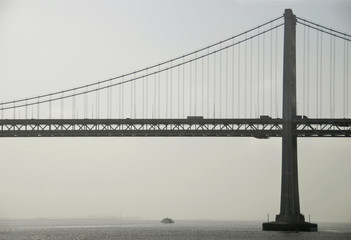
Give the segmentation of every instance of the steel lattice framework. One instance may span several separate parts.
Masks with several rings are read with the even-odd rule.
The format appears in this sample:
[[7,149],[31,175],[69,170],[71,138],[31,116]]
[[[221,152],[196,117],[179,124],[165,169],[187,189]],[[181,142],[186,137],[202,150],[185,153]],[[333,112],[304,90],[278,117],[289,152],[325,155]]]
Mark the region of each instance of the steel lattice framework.
[[[145,137],[149,136],[159,137],[163,136],[176,137],[186,137],[190,136],[199,137],[254,137],[258,138],[281,137],[283,120],[281,119],[264,118],[256,119],[206,119],[195,117],[190,117],[186,119],[59,119],[45,120],[38,119],[22,120],[18,119],[14,120],[0,120],[0,137],[100,137]],[[295,120],[296,127],[295,134],[299,137],[351,137],[351,119],[317,119],[299,118]]]

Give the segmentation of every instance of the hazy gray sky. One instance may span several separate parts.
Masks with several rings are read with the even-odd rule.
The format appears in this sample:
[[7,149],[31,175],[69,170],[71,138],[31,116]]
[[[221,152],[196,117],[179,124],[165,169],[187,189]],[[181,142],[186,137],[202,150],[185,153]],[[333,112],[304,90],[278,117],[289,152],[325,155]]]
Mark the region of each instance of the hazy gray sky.
[[[4,138],[0,140],[0,218],[62,218],[112,215],[119,216],[139,216],[143,218],[158,219],[168,216],[178,219],[215,219],[266,220],[267,212],[272,216],[279,213],[280,195],[281,139],[258,140],[251,138],[20,138],[16,139]],[[351,1],[158,1],[57,1],[8,1],[0,0],[0,78],[1,82],[0,101],[27,97],[91,83],[145,67],[191,51],[249,29],[283,14],[285,8],[292,8],[296,15],[351,34]],[[310,214],[313,221],[342,221],[351,222],[351,191],[349,187],[351,180],[351,139],[308,139],[298,139],[299,176],[301,212],[306,215]]]

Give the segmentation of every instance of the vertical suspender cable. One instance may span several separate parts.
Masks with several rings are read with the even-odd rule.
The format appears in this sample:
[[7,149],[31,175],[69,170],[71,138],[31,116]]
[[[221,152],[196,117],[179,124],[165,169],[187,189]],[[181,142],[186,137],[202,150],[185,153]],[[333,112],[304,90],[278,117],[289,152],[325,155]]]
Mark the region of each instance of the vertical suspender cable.
[[253,115],[252,115],[253,95],[253,68],[252,64],[253,54],[253,41],[254,40],[250,39],[250,105],[249,103],[250,107],[250,117],[251,119]]
[[[197,99],[197,60],[195,60],[195,64],[194,75],[194,115],[196,116]],[[197,52],[195,52],[195,59],[197,58]]]
[[[210,118],[210,56],[208,56],[206,57],[207,61],[207,118]],[[209,54],[209,48],[207,48],[207,54]]]
[[146,78],[145,82],[146,80],[145,87],[145,106],[144,104],[145,108],[145,113],[143,117],[144,118],[146,118],[147,120],[148,116],[148,67],[146,70],[145,78]]
[[[268,114],[272,117],[273,117],[272,114],[272,100],[273,90],[272,92],[273,87],[272,82],[273,82],[272,77],[273,77],[272,72],[272,65],[273,61],[272,50],[273,35],[273,31],[271,29],[270,35],[270,114]],[[272,28],[272,22],[271,24],[271,28]]]
[[228,47],[226,50],[226,82],[225,93],[226,91],[225,97],[226,101],[225,106],[225,115],[227,119],[228,117]]
[[153,105],[153,113],[152,118],[156,118],[156,102],[157,102],[156,98],[157,86],[156,81],[157,83],[157,75],[155,72],[154,77],[154,96],[153,100],[154,98]]
[[[13,105],[13,119],[16,119],[16,103],[14,100]],[[38,103],[38,107],[39,109],[39,105]],[[39,103],[39,100],[38,101]]]
[[305,76],[306,74],[305,69],[306,49],[305,44],[306,46],[306,33],[305,35],[306,30],[306,26],[304,24],[303,29],[303,70],[302,68],[303,75],[302,82],[303,100],[302,115],[305,115],[305,111],[306,101],[305,96],[306,96],[305,92],[306,80]]
[[[259,117],[260,96],[259,92],[260,88],[260,70],[259,72],[260,68],[259,65],[260,59],[259,55],[260,51],[260,38],[261,37],[257,36],[257,41],[258,39],[257,44],[258,42],[257,51],[257,115],[255,116]],[[260,33],[260,29],[258,27],[258,34]]]
[[346,95],[346,115],[347,119],[349,117],[348,112],[349,95],[349,42],[347,42],[347,48],[346,52],[347,50],[346,66],[347,66],[346,69],[346,90],[347,88]]
[[[63,96],[64,93],[62,91],[61,102],[61,118],[62,120],[64,116],[63,111],[64,99],[63,98],[64,94]],[[33,119],[33,115],[32,113],[32,117]]]
[[262,58],[263,62],[262,63],[262,100],[263,98],[262,105],[262,114],[265,114],[265,46],[266,48],[265,43],[265,34],[262,35],[263,41],[262,46],[263,51],[262,56],[263,54]]
[[[38,97],[37,110],[37,119],[39,119],[40,106],[39,101],[40,103],[40,97]],[[15,112],[15,107],[14,110]]]
[[[122,90],[123,84],[121,85],[119,85],[118,88],[119,93],[118,96],[118,116],[121,120],[122,118]],[[123,77],[122,78],[123,80]]]
[[74,91],[74,95],[73,95],[72,100],[72,119],[75,119],[75,114],[76,108],[75,110],[76,106],[76,97],[74,96],[75,95],[75,89]]
[[317,33],[316,37],[317,41],[316,46],[316,78],[316,118],[319,118],[319,108],[318,103],[319,95],[319,32],[317,29]]
[[[137,118],[137,113],[136,115],[137,111],[137,107],[136,96],[136,90],[137,86],[136,85],[136,81],[133,81],[133,90],[134,94],[133,92],[134,96],[133,95],[134,99],[133,97],[134,101],[134,105],[133,103],[134,107],[134,118]],[[132,79],[136,79],[136,73],[134,73],[134,78]]]
[[[116,102],[116,108],[117,118],[121,118],[119,119],[123,118],[121,116],[121,90],[122,86],[120,85],[116,87],[118,87],[118,91],[117,89],[118,93],[117,94],[118,98]],[[118,108],[118,112],[117,110]]]
[[52,100],[51,102],[52,97],[50,93],[49,106],[49,119],[53,118],[52,117]]
[[189,91],[189,114],[191,117],[192,113],[192,61],[190,61],[189,66],[189,88],[190,86]]
[[335,42],[336,38],[333,38],[333,119],[335,116],[335,109],[336,105],[335,100],[335,67],[336,69],[335,64],[335,54],[336,56]]
[[182,68],[183,71],[182,84],[183,89],[182,94],[182,115],[184,119],[185,117],[185,71],[184,58],[183,56],[183,60],[182,63],[183,61]]
[[111,84],[111,80],[110,82],[110,88],[109,86],[110,92],[110,118],[112,118],[112,103],[113,105],[112,100],[113,99],[112,96],[113,94]]
[[142,119],[146,118],[145,117],[144,113],[145,115],[145,76],[143,76],[142,79],[142,99],[141,97],[142,101]]
[[215,113],[216,96],[216,53],[213,54],[214,58],[214,65],[213,63],[214,69],[214,77],[213,82],[214,80],[214,86],[213,91],[214,95],[213,100],[214,98],[213,109],[213,118],[216,118]]
[[306,93],[306,100],[307,98],[306,105],[306,112],[308,116],[309,114],[309,87],[310,83],[309,78],[309,66],[310,48],[310,30],[308,27],[307,32],[307,71],[306,75],[307,77],[306,82],[307,80]]
[[[271,67],[270,72],[270,101],[269,105],[270,107],[269,116],[273,117],[273,85],[273,30],[271,30],[271,45],[270,52],[271,50],[270,58],[271,56],[270,67]],[[271,28],[273,24],[271,22]]]
[[[122,88],[121,92],[122,90],[121,97],[121,118],[124,118],[124,84],[122,84]],[[124,77],[123,76],[121,80],[122,82],[124,81]]]
[[111,103],[112,98],[112,94],[111,81],[109,81],[108,94],[109,95],[108,102],[109,100],[108,107],[109,105],[108,112],[108,118],[111,119],[111,109],[112,101]]
[[345,118],[346,109],[345,111],[346,103],[346,41],[344,41],[344,67],[343,76],[344,80],[343,89],[344,87],[343,96],[343,117]]
[[107,89],[106,87],[106,104],[107,102],[106,107],[107,105],[106,112],[106,117],[108,120],[109,116],[109,112],[110,106],[109,107],[110,101],[109,102],[110,98],[110,95],[109,88],[110,90],[109,86]]
[[237,90],[238,94],[238,103],[237,101],[238,109],[238,118],[240,118],[240,90],[241,92],[240,85],[240,44],[238,44],[238,92]]
[[[28,110],[27,108],[28,108],[27,104],[27,100],[26,99],[25,106],[25,119],[28,119],[28,114],[27,116]],[[2,120],[3,118],[3,109],[2,111]]]
[[346,66],[347,66],[346,69],[346,90],[347,88],[346,93],[346,115],[347,119],[349,117],[348,113],[348,109],[349,95],[349,83],[348,85],[349,79],[349,42],[347,42],[347,48],[346,53],[347,51]]
[[[232,48],[232,94],[231,92],[232,98],[232,118],[234,118],[235,102],[235,78],[234,74],[235,58],[235,46],[233,45]],[[234,45],[234,40],[233,38],[233,43]]]
[[222,86],[222,43],[220,43],[219,61],[219,118],[223,117],[221,116],[222,100],[221,102],[222,98],[222,92],[221,94]]
[[[99,90],[97,90],[96,93],[96,117],[98,120],[99,116]],[[97,87],[98,89],[100,86],[100,82]]]
[[87,98],[88,94],[86,93],[87,91],[87,86],[85,87],[84,100],[84,118],[87,118],[88,113],[87,115],[87,109],[88,103]]
[[178,115],[178,120],[180,117],[180,66],[177,67],[178,73],[177,78],[178,82],[177,95],[178,103],[177,107],[178,107],[177,111]]
[[[247,41],[245,41],[245,50],[244,67],[244,117],[247,118]],[[245,35],[245,40],[246,38],[246,33]]]
[[165,71],[166,77],[165,75],[166,79],[166,85],[165,92],[166,96],[165,94],[166,108],[166,120],[168,117],[168,70]]
[[277,68],[278,56],[277,57],[278,49],[278,28],[276,28],[275,33],[276,31],[275,38],[276,36],[275,43],[276,43],[275,50],[275,108],[276,118],[278,118],[278,87],[277,88],[278,83],[277,78],[278,72]]
[[201,92],[202,96],[201,94],[201,112],[202,116],[205,116],[204,111],[204,57],[202,57],[202,61],[201,76],[201,86],[202,84]]
[[173,87],[172,74],[173,76],[172,70],[172,66],[173,64],[171,60],[171,67],[169,71],[170,73],[170,118],[172,118],[172,108],[173,110],[172,106],[173,92],[172,85]]
[[323,35],[321,32],[320,39],[320,71],[320,75],[319,73],[320,79],[320,91],[319,98],[320,96],[319,102],[320,111],[319,109],[320,118],[324,117],[323,116],[322,112],[323,100],[323,96],[322,98],[323,92],[323,76],[322,72],[323,68]]
[[133,118],[133,82],[130,82],[130,118]]
[[147,119],[148,117],[148,107],[149,103],[148,98],[149,87],[147,86],[149,86],[148,81],[148,67],[146,70],[146,111],[145,109],[146,115],[145,113],[146,117]]
[[158,105],[158,118],[160,118],[160,114],[161,110],[160,112],[161,107],[160,98],[160,73],[161,75],[160,70],[160,65],[158,65],[158,91],[157,96],[158,94],[158,101],[157,99]]
[[332,75],[333,77],[332,72],[333,72],[332,69],[332,35],[330,35],[330,78],[329,82],[330,82],[329,86],[330,88],[329,92],[330,102],[330,118],[334,117],[332,115]]

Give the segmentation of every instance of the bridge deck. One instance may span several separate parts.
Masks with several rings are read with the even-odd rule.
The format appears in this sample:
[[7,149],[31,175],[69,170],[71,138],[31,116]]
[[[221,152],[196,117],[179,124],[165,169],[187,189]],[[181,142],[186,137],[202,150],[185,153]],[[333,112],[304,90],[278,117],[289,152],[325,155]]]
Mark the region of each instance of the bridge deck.
[[[263,118],[257,119],[204,119],[200,117],[190,117],[186,119],[30,119],[0,120],[0,137],[100,137],[119,137],[126,136],[130,137],[165,136],[178,137],[182,136],[215,137],[254,137],[259,138],[282,137],[282,119]],[[315,119],[301,118],[295,120],[296,126],[296,133],[298,137],[351,137],[351,119]]]

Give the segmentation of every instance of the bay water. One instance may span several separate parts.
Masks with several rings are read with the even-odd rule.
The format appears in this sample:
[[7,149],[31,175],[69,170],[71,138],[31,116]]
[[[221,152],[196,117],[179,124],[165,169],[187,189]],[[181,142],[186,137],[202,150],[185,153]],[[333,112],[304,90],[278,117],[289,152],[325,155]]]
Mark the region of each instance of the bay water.
[[239,240],[258,239],[262,240],[275,239],[290,239],[309,240],[320,239],[351,240],[351,223],[318,223],[319,232],[272,232],[262,231],[262,222],[248,221],[237,221],[183,220],[178,220],[173,224],[163,224],[159,221],[149,220],[103,219],[52,220],[40,219],[38,220],[0,220],[0,240],[84,240],[116,239],[123,240],[136,240],[140,239],[145,240],[195,240],[193,239],[206,240],[230,239]]

